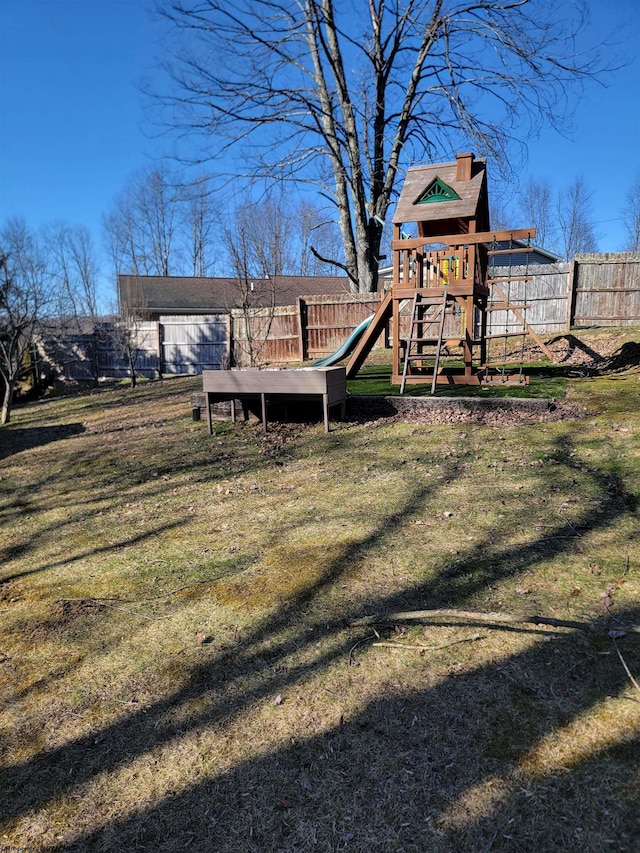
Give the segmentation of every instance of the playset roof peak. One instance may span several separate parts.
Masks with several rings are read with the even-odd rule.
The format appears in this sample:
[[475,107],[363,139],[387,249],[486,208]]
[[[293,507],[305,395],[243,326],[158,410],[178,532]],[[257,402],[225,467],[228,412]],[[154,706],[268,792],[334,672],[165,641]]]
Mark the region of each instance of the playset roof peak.
[[456,161],[409,167],[394,216],[394,224],[414,222],[434,222],[442,220],[469,220],[477,217],[481,209],[486,203],[486,160],[476,158],[472,152],[457,154]]

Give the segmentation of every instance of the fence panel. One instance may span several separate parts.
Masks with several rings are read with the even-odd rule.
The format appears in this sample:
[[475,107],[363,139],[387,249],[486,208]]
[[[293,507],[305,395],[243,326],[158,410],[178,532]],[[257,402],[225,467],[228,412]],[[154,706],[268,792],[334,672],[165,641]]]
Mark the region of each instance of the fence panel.
[[574,307],[572,323],[577,326],[634,326],[640,322],[640,254],[615,254],[583,255],[576,258]]
[[229,337],[229,316],[222,314],[215,315],[161,315],[160,320],[160,333],[162,372],[169,374],[192,375],[201,373],[203,369],[220,369],[228,365],[230,352]]
[[233,353],[234,363],[238,366],[260,365],[296,362],[301,361],[301,341],[300,318],[297,306],[280,306],[271,308],[243,310],[238,309],[231,311],[233,326]]
[[[531,277],[531,281],[506,280],[497,285],[507,298],[507,301],[530,306],[522,312],[528,325],[537,333],[548,334],[565,331],[567,327],[569,274],[571,265],[567,263],[512,266],[510,275]],[[489,315],[489,333],[521,331],[522,325],[511,312],[495,311]],[[503,267],[495,270],[498,278],[506,273]],[[500,301],[496,290],[494,300]]]
[[306,347],[309,358],[317,358],[331,353],[341,346],[352,331],[364,320],[376,312],[379,306],[382,294],[373,294],[318,296],[305,298]]
[[46,359],[53,367],[58,376],[65,380],[72,381],[91,381],[95,379],[96,367],[96,357],[95,340],[93,334],[70,334],[60,338],[56,338],[45,342],[44,347]]
[[[129,368],[120,339],[120,334],[116,326],[111,323],[103,323],[96,327],[95,339],[96,343],[96,355],[98,374],[100,378],[123,378],[129,376]],[[135,351],[135,371],[137,375],[153,378],[159,374],[158,341],[158,328],[157,323],[150,321],[138,321],[130,330],[131,344]]]

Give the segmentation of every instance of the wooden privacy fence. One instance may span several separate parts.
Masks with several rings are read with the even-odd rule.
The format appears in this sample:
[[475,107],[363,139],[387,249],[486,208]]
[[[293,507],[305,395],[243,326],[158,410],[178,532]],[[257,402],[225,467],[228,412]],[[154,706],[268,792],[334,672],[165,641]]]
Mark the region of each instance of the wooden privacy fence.
[[[119,343],[119,337],[114,323],[98,323],[92,333],[80,334],[61,334],[41,342],[41,349],[45,360],[61,378],[73,381],[93,381],[106,378],[121,378],[129,376],[129,366],[123,348]],[[132,345],[135,349],[135,363],[136,373],[142,376],[153,377],[159,374],[159,330],[157,322],[147,321],[139,321],[129,334]]]
[[216,369],[229,365],[230,317],[221,313],[210,315],[164,315],[156,325],[159,344],[157,351],[159,360],[158,371],[167,374],[200,374],[203,369]]
[[[501,283],[502,290],[508,289],[511,301],[527,304],[526,321],[533,331],[544,336],[568,331],[573,327],[621,326],[640,326],[640,253],[578,255],[572,262],[561,262],[556,264],[514,265],[510,271],[512,276],[526,275],[530,280]],[[491,316],[492,331],[515,331],[517,325],[514,316],[497,310]],[[447,318],[453,335],[457,318]],[[501,268],[497,275],[507,276],[506,268]]]
[[300,297],[295,305],[289,306],[247,310],[235,309],[231,311],[233,334],[233,358],[236,365],[287,363],[319,358],[336,350],[363,320],[375,313],[380,303],[381,293],[352,295],[346,294]]
[[[500,287],[508,301],[530,306],[523,312],[527,323],[534,332],[541,334],[549,334],[565,331],[568,327],[568,295],[570,263],[528,265],[527,269],[523,266],[513,267],[510,274],[530,277],[530,280],[517,280],[501,282]],[[512,312],[494,311],[489,318],[488,333],[509,332],[519,331],[522,327]],[[503,277],[507,272],[502,268],[499,274]]]
[[572,264],[571,287],[570,326],[634,326],[640,323],[640,254],[595,254],[577,256]]
[[[147,376],[201,373],[203,369],[222,369],[233,363],[239,366],[292,363],[316,359],[335,351],[361,322],[377,310],[384,293],[354,295],[346,294],[300,297],[294,305],[243,311],[238,309],[205,315],[163,315],[159,321],[138,321],[132,331],[136,342],[136,373]],[[508,285],[512,300],[527,303],[526,320],[533,331],[541,335],[568,332],[572,326],[640,326],[640,254],[598,254],[577,256],[571,263],[543,264],[527,267],[528,281],[513,281]],[[94,334],[60,336],[47,346],[47,357],[62,377],[73,380],[128,376],[127,360],[118,346],[113,324],[97,324]],[[504,331],[514,319],[497,310],[492,317],[493,330]],[[461,319],[453,317],[447,320],[456,328]],[[523,267],[513,267],[512,275],[516,276]],[[386,344],[382,335],[377,345]],[[401,314],[401,323],[409,321]]]

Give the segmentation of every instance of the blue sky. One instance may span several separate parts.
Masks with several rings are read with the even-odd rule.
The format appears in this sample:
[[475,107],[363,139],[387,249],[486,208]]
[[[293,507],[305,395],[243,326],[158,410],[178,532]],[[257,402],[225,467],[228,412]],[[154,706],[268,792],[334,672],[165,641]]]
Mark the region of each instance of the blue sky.
[[[101,248],[101,219],[132,172],[163,153],[164,140],[150,137],[138,84],[151,74],[159,49],[160,29],[145,0],[0,0],[0,30],[3,39],[0,54],[0,223],[10,216],[22,216],[34,229],[56,220],[89,226]],[[545,178],[558,189],[581,174],[594,195],[601,251],[616,251],[622,247],[623,237],[620,213],[626,191],[640,170],[640,59],[636,45],[640,44],[640,0],[589,0],[595,32],[603,35],[621,27],[618,49],[611,53],[612,61],[627,64],[606,79],[607,87],[590,86],[576,112],[574,128],[564,137],[549,131],[529,144],[529,162],[521,177]],[[105,259],[102,287],[105,294],[112,286]]]

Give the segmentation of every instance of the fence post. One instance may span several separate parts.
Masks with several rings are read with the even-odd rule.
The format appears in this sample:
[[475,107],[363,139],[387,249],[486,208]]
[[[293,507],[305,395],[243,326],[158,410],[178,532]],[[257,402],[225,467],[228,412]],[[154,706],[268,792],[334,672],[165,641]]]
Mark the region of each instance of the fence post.
[[237,309],[231,309],[229,315],[230,319],[229,330],[229,367],[242,367],[241,360],[239,357],[240,353],[237,345],[239,318]]
[[158,346],[157,350],[158,362],[158,378],[162,380],[164,371],[163,355],[164,331],[164,325],[158,318],[157,325],[157,336]]
[[299,330],[299,353],[300,361],[304,362],[307,356],[308,350],[306,319],[306,304],[302,297],[297,297],[297,315]]
[[231,313],[227,313],[225,319],[226,345],[226,352],[220,365],[220,369],[229,369],[232,365],[233,343],[233,319]]
[[98,351],[99,347],[99,334],[97,324],[94,324],[89,344],[91,355],[91,367],[92,377],[95,387],[99,386],[100,373],[99,370],[99,355]]
[[568,274],[567,306],[566,323],[566,329],[568,333],[571,329],[573,323],[575,312],[575,306],[577,279],[577,262],[575,256],[571,262]]

